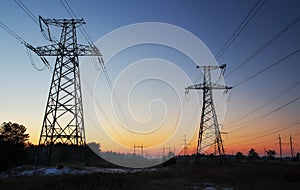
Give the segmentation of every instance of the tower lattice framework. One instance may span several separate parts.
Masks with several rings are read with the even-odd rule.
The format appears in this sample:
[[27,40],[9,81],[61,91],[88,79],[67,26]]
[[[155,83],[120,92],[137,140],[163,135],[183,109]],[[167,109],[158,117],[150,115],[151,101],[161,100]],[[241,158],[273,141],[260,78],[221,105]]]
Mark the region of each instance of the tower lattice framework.
[[186,88],[187,92],[192,89],[201,90],[203,91],[201,116],[199,133],[196,154],[196,163],[198,163],[200,154],[203,150],[205,148],[212,146],[214,147],[214,154],[222,157],[225,153],[222,139],[220,130],[213,99],[213,90],[217,90],[217,89],[221,90],[223,89],[227,90],[233,88],[226,86],[220,85],[212,82],[211,75],[211,70],[221,69],[221,73],[224,74],[225,69],[227,65],[222,65],[220,66],[197,66],[198,69],[202,69],[203,73],[203,83],[198,84],[189,86]]
[[[42,58],[44,63],[48,63],[44,56],[55,56],[56,58],[55,65],[53,69],[53,73],[46,108],[39,140],[39,145],[43,145],[50,148],[48,152],[48,161],[50,160],[52,145],[58,143],[80,146],[86,145],[83,109],[80,74],[78,56],[96,56],[102,60],[101,55],[96,46],[92,45],[81,45],[77,43],[76,28],[85,23],[83,19],[45,19],[40,17],[40,23],[46,25],[48,34],[45,38],[52,42],[49,26],[50,25],[63,28],[61,30],[60,40],[53,44],[36,48],[28,44],[24,44]],[[46,33],[41,26],[42,32]]]

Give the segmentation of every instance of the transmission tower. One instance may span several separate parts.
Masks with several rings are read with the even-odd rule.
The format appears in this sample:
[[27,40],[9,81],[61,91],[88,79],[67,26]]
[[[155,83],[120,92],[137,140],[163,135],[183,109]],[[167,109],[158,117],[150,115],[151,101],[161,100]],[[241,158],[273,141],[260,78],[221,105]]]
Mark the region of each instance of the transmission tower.
[[191,144],[187,143],[186,135],[184,135],[183,144],[184,148],[183,149],[183,155],[186,156],[188,155],[188,146]]
[[[43,145],[49,148],[47,152],[47,158],[49,164],[53,144],[60,143],[70,145],[74,145],[77,147],[82,147],[86,145],[83,110],[79,64],[78,56],[96,56],[102,60],[99,50],[93,45],[81,45],[77,43],[76,28],[85,23],[83,19],[45,19],[39,16],[40,27],[42,32],[46,39],[52,42],[53,38],[50,32],[49,25],[60,27],[61,31],[60,40],[50,45],[38,47],[36,48],[26,43],[25,45],[39,56],[41,57],[45,64],[49,65],[44,56],[55,56],[56,59],[54,68],[44,117],[39,141],[39,145]],[[44,29],[45,25],[48,29]]]
[[[186,93],[188,93],[190,89],[203,90],[202,110],[201,117],[199,133],[196,154],[196,158],[195,162],[198,163],[200,154],[203,148],[203,141],[208,139],[213,141],[209,146],[213,145],[214,149],[214,154],[220,156],[220,158],[225,154],[217,117],[213,100],[213,90],[220,90],[224,89],[227,90],[233,88],[226,86],[220,85],[212,82],[211,77],[211,71],[214,70],[221,69],[221,74],[224,74],[226,66],[225,64],[220,66],[197,66],[196,68],[203,70],[203,83],[198,84],[189,86],[186,89]],[[205,139],[202,138],[205,137]]]
[[136,155],[136,149],[139,148],[141,149],[141,155],[143,158],[144,154],[144,149],[147,147],[142,144],[140,145],[135,145],[134,143],[134,155]]
[[[163,156],[162,154],[162,159],[166,159],[170,157],[171,153],[171,148],[169,147],[165,147],[163,146],[162,150],[163,154],[162,152]],[[167,150],[168,151],[166,155],[165,154],[165,150]]]

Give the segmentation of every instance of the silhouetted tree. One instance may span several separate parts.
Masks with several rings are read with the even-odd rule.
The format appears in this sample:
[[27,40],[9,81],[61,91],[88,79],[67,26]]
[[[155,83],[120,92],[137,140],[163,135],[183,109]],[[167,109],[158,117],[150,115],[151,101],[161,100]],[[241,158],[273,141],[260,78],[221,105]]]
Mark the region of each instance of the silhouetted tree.
[[18,123],[5,122],[1,124],[0,133],[0,141],[4,142],[8,142],[14,144],[24,145],[24,147],[27,140],[28,142],[29,136],[30,135],[25,133],[27,129],[26,128],[25,126],[17,124]]
[[270,150],[266,151],[266,152],[268,159],[274,159],[276,154],[275,150]]
[[5,169],[15,165],[22,164],[22,162],[24,162],[26,155],[25,148],[26,142],[27,142],[29,138],[29,134],[26,134],[26,127],[22,125],[15,123],[7,122],[1,123],[0,130],[0,169]]
[[294,159],[295,161],[299,161],[300,159],[300,153],[298,151],[295,158],[294,156]]
[[245,157],[242,152],[237,152],[235,156],[236,158],[236,159],[240,160],[244,158]]
[[88,145],[91,149],[92,150],[97,154],[100,154],[101,152],[101,147],[100,143],[92,142],[90,143],[88,143]]
[[258,159],[259,157],[258,153],[254,150],[256,149],[251,148],[248,153],[248,158],[251,159]]

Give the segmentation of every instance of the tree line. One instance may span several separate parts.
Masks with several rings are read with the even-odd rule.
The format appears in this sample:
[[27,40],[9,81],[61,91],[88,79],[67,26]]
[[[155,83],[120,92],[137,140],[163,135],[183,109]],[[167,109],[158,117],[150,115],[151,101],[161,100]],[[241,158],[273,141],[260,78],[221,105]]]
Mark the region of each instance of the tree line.
[[26,149],[29,145],[29,135],[26,131],[26,127],[25,126],[10,122],[5,122],[1,124],[0,131],[0,150],[1,154],[0,159],[0,169],[6,169],[10,167],[24,164],[26,161]]
[[[26,131],[26,127],[17,123],[7,122],[3,122],[0,127],[0,170],[3,170],[18,166],[32,164],[45,164],[47,159],[47,150],[48,147],[35,145],[29,142],[29,135]],[[78,147],[74,145],[62,144],[54,144],[51,149],[52,153],[51,160],[53,164],[70,163],[76,163],[83,162],[87,165],[90,165],[104,167],[112,167],[115,166],[107,162],[101,158],[87,146],[82,147],[78,151]],[[254,160],[261,158],[255,149],[251,148],[246,156],[241,152],[237,152],[235,156],[236,160],[241,160],[245,159]],[[266,158],[271,160],[275,159],[276,154],[276,150],[266,150]],[[95,143],[91,143],[91,148],[100,151],[100,144]],[[298,152],[294,160],[299,161],[300,155]],[[208,155],[208,157],[214,157],[214,155]],[[106,154],[110,154],[107,151]]]
[[[246,157],[251,160],[253,160],[260,159],[260,158],[259,154],[254,150],[256,149],[251,148],[248,152],[247,156],[245,155],[241,152],[237,152],[235,156],[236,158],[236,159],[240,160],[246,158]],[[275,159],[276,153],[276,151],[271,149],[266,151],[266,158],[271,160]]]
[[[35,145],[29,142],[29,134],[25,131],[27,130],[25,126],[17,123],[7,122],[3,122],[0,127],[0,170],[5,170],[17,166],[37,164],[44,165],[49,163],[47,159],[49,149],[46,148],[48,147]],[[87,162],[84,164],[90,164],[95,166],[99,165],[100,166],[107,165],[107,161],[106,163],[89,148],[86,146],[80,148],[80,151],[77,146],[58,143],[53,145],[51,149],[51,164],[58,165],[66,163],[72,163]]]

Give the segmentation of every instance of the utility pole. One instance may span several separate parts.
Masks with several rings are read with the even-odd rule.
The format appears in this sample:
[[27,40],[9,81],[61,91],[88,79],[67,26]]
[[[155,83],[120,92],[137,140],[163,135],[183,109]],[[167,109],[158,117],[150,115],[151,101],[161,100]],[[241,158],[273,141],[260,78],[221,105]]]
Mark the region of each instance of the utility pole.
[[[53,41],[52,35],[50,33],[50,25],[61,28],[60,40],[53,44],[39,47],[36,48],[26,43],[24,45],[40,56],[44,63],[48,65],[48,63],[45,56],[52,56],[56,57],[46,108],[39,140],[39,145],[47,147],[47,162],[49,165],[50,162],[53,144],[60,143],[62,144],[73,145],[77,147],[82,147],[86,145],[86,141],[84,124],[83,105],[82,100],[81,83],[79,65],[79,56],[97,56],[99,62],[103,64],[103,61],[100,53],[96,46],[92,45],[82,45],[77,43],[77,39],[76,28],[81,25],[85,24],[84,19],[45,19],[40,16],[39,20],[41,31],[47,40],[51,42]],[[46,25],[47,29],[46,31],[42,25]]]
[[136,147],[134,143],[134,157],[136,154],[136,150],[135,149]]
[[279,143],[280,153],[280,159],[282,159],[282,144],[280,134],[278,138],[279,139]]
[[176,148],[174,143],[173,148],[174,156],[176,156]]
[[293,147],[292,137],[290,134],[290,148],[291,154],[291,158],[292,160],[294,156]]
[[203,147],[203,137],[212,141],[212,144],[208,145],[214,147],[215,155],[218,155],[222,162],[222,158],[225,153],[224,149],[218,121],[213,100],[213,90],[225,90],[232,89],[232,87],[217,84],[212,82],[211,77],[211,71],[214,70],[221,69],[221,74],[224,74],[226,65],[224,64],[220,66],[197,66],[198,69],[202,69],[204,75],[202,83],[194,85],[189,86],[185,89],[187,94],[191,89],[202,90],[203,92],[202,109],[200,125],[198,141],[196,153],[196,158],[195,162],[198,163],[199,161],[199,157]]

